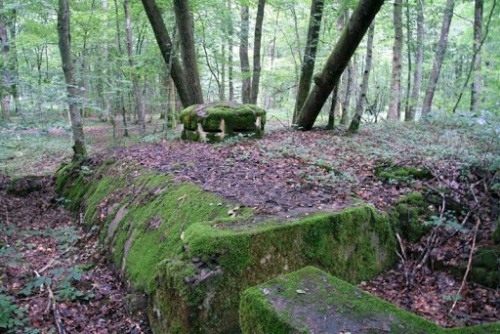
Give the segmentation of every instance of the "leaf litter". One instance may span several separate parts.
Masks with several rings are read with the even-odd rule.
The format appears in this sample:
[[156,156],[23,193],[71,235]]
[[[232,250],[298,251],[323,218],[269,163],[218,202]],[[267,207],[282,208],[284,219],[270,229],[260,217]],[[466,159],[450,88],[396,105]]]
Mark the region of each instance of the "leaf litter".
[[[463,222],[466,232],[450,231],[440,227],[435,244],[427,261],[415,274],[413,286],[408,287],[406,274],[410,266],[416,266],[420,255],[426,250],[428,236],[415,243],[404,242],[409,257],[395,268],[385,271],[371,281],[361,282],[360,288],[446,327],[470,325],[500,320],[500,289],[490,289],[468,281],[458,295],[461,279],[448,273],[447,266],[463,264],[470,255],[473,232],[472,217],[481,217],[482,222],[477,232],[477,247],[490,246],[490,236],[499,212],[498,193],[490,194],[476,183],[491,180],[492,175],[479,170],[463,172],[465,164],[460,160],[460,150],[436,157],[421,151],[435,141],[435,135],[422,134],[413,144],[399,128],[391,129],[391,136],[385,137],[370,130],[363,130],[354,137],[342,132],[313,131],[305,133],[282,130],[270,132],[261,140],[246,140],[216,145],[170,141],[106,150],[101,155],[173,175],[177,182],[195,182],[204,189],[254,209],[259,213],[283,217],[291,217],[319,211],[338,210],[354,204],[353,198],[369,203],[382,211],[389,209],[401,195],[414,191],[446,188],[446,203],[473,209],[480,202],[482,208],[475,208],[470,216],[458,214],[458,221]],[[71,281],[71,287],[80,289],[82,294],[67,292],[75,299],[58,301],[62,321],[69,332],[115,333],[149,333],[143,314],[136,314],[126,301],[134,298],[121,286],[107,266],[95,239],[89,239],[67,212],[61,208],[52,189],[52,182],[46,179],[42,190],[21,199],[6,195],[4,186],[1,190],[0,213],[5,244],[16,244],[22,261],[2,256],[2,289],[21,307],[26,308],[27,325],[45,332],[54,329],[54,319],[47,307],[48,301],[47,292],[39,287],[29,296],[22,296],[21,291],[27,283],[34,280],[33,271],[50,263],[50,269],[84,267],[91,263],[78,280]],[[398,166],[429,167],[435,177],[430,180],[411,180],[407,182],[383,182],[375,174],[376,167],[389,161]],[[63,249],[51,235],[48,239],[42,232],[48,227],[56,230],[66,226],[78,229],[79,240]],[[393,136],[405,138],[405,145],[397,145]],[[1,176],[0,183],[6,185],[8,177]],[[32,235],[24,235],[22,231],[31,231]],[[450,312],[451,306],[456,300],[456,307]],[[94,130],[97,144],[99,133]],[[440,211],[438,205],[430,210]]]

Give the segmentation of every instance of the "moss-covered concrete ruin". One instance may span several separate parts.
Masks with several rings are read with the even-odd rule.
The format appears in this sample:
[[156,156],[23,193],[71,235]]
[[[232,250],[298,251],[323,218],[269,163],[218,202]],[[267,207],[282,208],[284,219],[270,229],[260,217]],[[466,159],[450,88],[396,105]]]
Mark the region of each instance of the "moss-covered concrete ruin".
[[413,314],[400,309],[393,305],[367,293],[344,281],[330,275],[314,267],[308,267],[248,289],[242,295],[240,307],[240,322],[243,333],[261,334],[318,333],[347,333],[366,334],[385,333],[404,334],[425,334],[466,333],[485,334],[500,333],[500,323],[464,328],[444,329]]
[[219,102],[210,104],[194,105],[183,110],[180,115],[180,120],[184,126],[181,138],[194,141],[215,142],[223,141],[226,138],[239,135],[259,138],[263,136],[266,119],[266,112],[262,109],[254,105],[248,104],[241,105],[231,102]]
[[239,331],[238,318],[239,295],[247,288],[308,265],[314,265],[350,282],[369,279],[394,262],[395,243],[388,219],[367,205],[361,205],[338,212],[317,214],[289,221],[276,220],[259,217],[252,210],[224,200],[189,183],[175,183],[170,176],[112,162],[93,163],[89,162],[61,167],[57,181],[58,190],[69,202],[69,206],[82,212],[87,228],[96,232],[108,249],[113,263],[132,287],[147,292],[150,297],[149,316],[156,333],[223,333]]

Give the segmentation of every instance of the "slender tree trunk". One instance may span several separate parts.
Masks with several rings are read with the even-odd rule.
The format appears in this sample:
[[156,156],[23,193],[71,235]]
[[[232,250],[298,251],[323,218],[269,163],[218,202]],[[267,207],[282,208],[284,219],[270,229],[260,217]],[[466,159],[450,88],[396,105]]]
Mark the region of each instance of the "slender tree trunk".
[[59,47],[62,62],[62,66],[65,78],[67,91],[70,118],[72,129],[74,144],[73,148],[74,152],[74,159],[79,159],[84,158],[87,154],[85,145],[82,121],[80,111],[78,105],[79,95],[78,88],[76,85],[74,65],[72,61],[71,51],[70,22],[70,14],[68,0],[58,0],[58,25]]
[[227,24],[228,24],[227,28],[228,40],[228,75],[229,97],[229,101],[234,101],[234,77],[233,54],[233,46],[234,30],[232,16],[232,4],[231,0],[227,0],[227,6],[229,13],[228,20]]
[[260,78],[261,72],[261,51],[262,31],[264,15],[265,4],[265,0],[259,0],[257,11],[256,22],[255,26],[254,39],[253,71],[251,87],[251,93],[250,102],[256,105],[259,91]]
[[149,21],[151,25],[163,58],[166,65],[170,64],[170,58],[172,57],[171,75],[178,92],[181,102],[184,107],[199,103],[199,101],[194,98],[191,93],[191,89],[188,89],[185,73],[178,58],[174,54],[174,46],[168,32],[158,7],[155,0],[142,0],[143,5]]
[[194,23],[191,9],[189,4],[189,0],[174,0],[174,8],[177,24],[183,62],[184,73],[188,91],[190,95],[192,104],[203,104],[203,95],[198,70],[194,36]]
[[424,117],[428,115],[431,111],[432,104],[435,91],[438,81],[442,64],[446,50],[447,46],[449,29],[453,15],[455,0],[447,0],[445,10],[444,10],[442,26],[439,40],[436,53],[434,59],[433,68],[431,73],[431,77],[425,93],[422,109],[422,116]]
[[304,130],[310,130],[314,124],[317,117],[334,86],[338,84],[339,79],[375,16],[384,2],[383,0],[360,0],[349,21],[342,33],[334,49],[327,60],[322,72],[314,78],[315,84],[302,109],[297,122],[298,127]]
[[4,118],[10,118],[10,108],[12,95],[11,92],[11,68],[10,64],[9,55],[10,50],[8,36],[8,29],[7,20],[4,7],[3,0],[0,0],[0,66],[0,105],[2,112]]
[[241,71],[242,81],[242,88],[241,97],[243,103],[251,103],[251,78],[249,61],[248,54],[248,47],[249,25],[249,9],[248,5],[241,5],[241,17],[240,40],[240,47],[239,51]]
[[17,26],[17,12],[16,8],[11,10],[12,16],[10,28],[10,34],[11,38],[10,49],[11,56],[10,58],[12,62],[12,75],[14,79],[12,83],[12,94],[14,98],[15,104],[15,113],[20,114],[22,109],[21,106],[21,100],[19,94],[18,84],[19,78],[19,70],[17,50],[16,42]]
[[301,73],[293,117],[293,123],[296,124],[297,116],[303,105],[309,93],[314,70],[317,48],[321,26],[324,4],[324,0],[313,0],[311,6],[309,22],[308,33],[302,66]]
[[330,108],[329,111],[329,115],[327,124],[326,129],[329,130],[333,130],[335,127],[335,112],[338,107],[338,85],[336,85],[332,90],[331,96],[332,95]]
[[417,105],[418,105],[419,98],[422,80],[423,71],[424,51],[424,0],[417,0],[417,16],[416,25],[417,23],[416,35],[417,39],[416,44],[415,69],[413,75],[413,84],[408,111],[405,115],[405,121],[415,121]]
[[406,21],[405,19],[406,31],[406,46],[407,62],[406,85],[405,101],[404,114],[404,118],[406,122],[408,116],[410,104],[411,87],[412,65],[413,67],[412,60],[412,47],[413,41],[411,27],[410,22],[411,24],[411,17],[409,0],[405,0],[404,4],[405,8],[405,15]]
[[221,46],[221,60],[222,58],[221,67],[221,72],[220,70],[221,77],[220,81],[221,85],[219,93],[219,98],[222,102],[226,100],[226,61],[225,63],[226,56],[226,51],[227,45],[225,41],[224,41]]
[[367,99],[367,93],[368,89],[370,72],[372,63],[373,45],[375,22],[372,22],[368,31],[366,53],[365,63],[360,91],[357,100],[356,104],[355,113],[349,127],[349,131],[354,132],[358,130],[361,122],[362,116],[364,109],[365,102]]
[[344,88],[344,94],[342,100],[342,113],[340,123],[344,126],[348,124],[349,120],[350,102],[353,83],[353,67],[354,69],[353,63],[354,57],[351,57],[351,62],[350,60],[345,71],[346,78],[346,82]]
[[133,91],[135,102],[136,115],[137,117],[139,128],[139,132],[143,135],[145,132],[145,106],[142,92],[140,87],[138,74],[136,72],[135,66],[133,42],[132,29],[129,0],[124,0],[123,4],[124,8],[126,24],[126,30],[127,50],[128,60],[131,72],[131,78],[133,87]]
[[471,112],[479,112],[481,85],[481,58],[480,49],[482,37],[483,14],[484,0],[475,0],[474,28],[474,41],[473,50],[475,57],[473,57],[474,64],[473,73],[473,80],[471,90]]
[[403,37],[402,22],[402,0],[394,0],[393,14],[394,26],[394,37],[393,52],[392,67],[391,90],[391,98],[389,107],[388,120],[400,120],[401,90],[402,54],[402,48],[403,44],[402,41]]

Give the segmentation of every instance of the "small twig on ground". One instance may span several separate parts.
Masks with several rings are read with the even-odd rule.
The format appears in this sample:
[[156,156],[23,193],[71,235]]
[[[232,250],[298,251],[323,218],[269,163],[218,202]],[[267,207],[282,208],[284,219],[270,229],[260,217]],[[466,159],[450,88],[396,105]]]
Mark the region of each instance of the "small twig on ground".
[[[473,237],[471,249],[469,255],[466,271],[464,275],[462,280],[461,285],[457,293],[457,296],[459,296],[464,288],[467,280],[468,275],[472,267],[472,262],[473,256],[475,252],[476,247],[476,243],[477,233],[481,222],[480,218],[476,217],[476,225],[475,225]],[[456,297],[451,308],[450,309],[449,313],[451,314],[455,308],[457,304],[458,300]]]
[[[49,296],[49,302],[47,306],[46,311],[51,307],[53,312],[55,323],[56,321],[56,325],[59,334],[64,334],[66,333],[62,322],[61,317],[59,310],[59,308],[52,290],[48,284],[46,286]],[[40,273],[39,272],[35,270],[34,272],[36,276],[36,277],[40,277]],[[41,289],[43,286],[42,284]]]
[[49,260],[49,262],[41,269],[34,272],[42,273],[52,266],[55,262],[57,259],[61,258],[61,257],[72,249],[70,245],[66,250],[59,254],[55,257]]

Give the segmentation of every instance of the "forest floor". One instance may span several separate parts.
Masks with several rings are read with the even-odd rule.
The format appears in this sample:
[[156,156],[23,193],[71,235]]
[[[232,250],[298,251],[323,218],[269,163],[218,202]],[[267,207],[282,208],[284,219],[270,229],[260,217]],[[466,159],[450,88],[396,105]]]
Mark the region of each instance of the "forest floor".
[[[438,203],[428,206],[442,224],[434,224],[429,234],[416,242],[400,240],[400,264],[368,282],[361,282],[360,287],[407,310],[414,312],[445,327],[470,325],[500,320],[500,289],[487,288],[471,282],[462,282],[462,275],[453,275],[443,268],[465,262],[477,248],[491,246],[491,236],[499,215],[499,190],[492,186],[498,182],[498,158],[500,154],[500,141],[495,134],[499,126],[479,127],[473,123],[454,123],[416,125],[399,125],[381,124],[364,128],[355,136],[342,130],[328,131],[295,132],[284,128],[268,132],[263,140],[248,140],[239,138],[215,145],[160,139],[164,135],[156,132],[139,144],[122,146],[111,137],[109,128],[96,124],[85,129],[97,159],[112,158],[174,175],[176,180],[195,182],[205,189],[252,208],[261,214],[290,218],[318,211],[338,210],[360,200],[370,203],[381,211],[388,210],[402,195],[415,191],[437,195]],[[69,213],[61,208],[50,177],[38,178],[42,188],[22,198],[4,193],[9,177],[3,176],[0,189],[0,216],[3,240],[0,240],[1,285],[0,296],[9,297],[7,303],[27,308],[19,318],[24,319],[26,326],[44,333],[60,322],[69,332],[116,333],[148,332],[147,327],[141,317],[137,318],[127,301],[141,297],[129,294],[118,282],[106,266],[95,240],[89,240]],[[3,168],[5,173],[18,176],[52,171],[63,161],[67,161],[70,153],[67,146],[44,155],[42,162],[18,162],[30,154],[12,152],[5,155],[16,169]],[[416,167],[430,171],[430,177],[422,179],[407,177],[384,180],[376,171],[380,168]],[[65,133],[45,134],[47,140],[68,140]],[[452,219],[447,212],[452,209],[458,213]],[[270,126],[279,129],[279,123]]]

